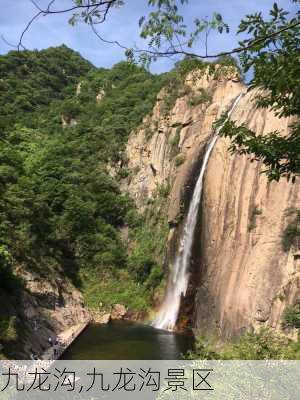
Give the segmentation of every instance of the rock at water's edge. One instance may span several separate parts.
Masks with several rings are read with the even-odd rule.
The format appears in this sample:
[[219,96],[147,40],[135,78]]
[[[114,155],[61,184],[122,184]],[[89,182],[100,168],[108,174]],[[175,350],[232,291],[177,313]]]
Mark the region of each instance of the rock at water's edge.
[[113,320],[122,319],[124,318],[127,312],[126,307],[124,305],[120,304],[115,304],[113,307],[111,315],[111,319]]

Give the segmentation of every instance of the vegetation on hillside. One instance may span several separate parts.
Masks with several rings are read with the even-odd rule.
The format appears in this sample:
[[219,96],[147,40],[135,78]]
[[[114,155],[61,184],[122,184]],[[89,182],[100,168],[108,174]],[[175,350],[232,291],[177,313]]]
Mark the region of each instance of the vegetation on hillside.
[[[115,45],[124,50],[129,61],[138,61],[146,66],[160,58],[176,56],[192,58],[196,61],[205,59],[214,60],[218,58],[222,62],[232,55],[239,56],[242,73],[252,70],[254,72],[249,89],[260,88],[265,90],[257,94],[257,106],[270,108],[280,117],[295,117],[295,121],[291,123],[289,135],[283,138],[278,131],[263,134],[253,132],[243,125],[239,125],[230,120],[226,121],[220,133],[232,139],[231,150],[242,154],[248,154],[264,163],[266,168],[263,172],[267,174],[270,180],[279,180],[282,176],[294,181],[300,173],[299,153],[300,149],[299,106],[299,77],[300,11],[295,9],[300,0],[292,0],[288,10],[281,8],[275,1],[269,13],[269,18],[265,18],[260,10],[246,16],[241,20],[237,33],[248,36],[239,42],[237,47],[227,51],[221,49],[213,55],[209,50],[210,34],[214,31],[219,34],[228,33],[231,29],[218,12],[214,12],[210,18],[201,16],[194,19],[193,23],[187,23],[182,13],[183,8],[188,4],[189,0],[148,0],[149,14],[139,18],[140,36],[147,43],[144,49],[128,47],[126,43],[106,40],[97,31],[98,25],[109,21],[113,8],[124,6],[125,0],[93,1],[93,6],[85,0],[72,0],[73,7],[57,10],[53,1],[44,9],[36,5],[36,11],[21,35],[17,48],[22,49],[24,36],[38,17],[56,14],[68,14],[73,11],[68,23],[73,26],[80,21],[90,25],[92,31],[102,43]],[[200,53],[194,47],[200,40],[206,51]],[[220,125],[225,121],[225,117],[220,121]]]
[[[64,99],[71,94],[74,86],[84,74],[93,69],[92,64],[85,60],[77,53],[63,45],[58,48],[50,48],[46,50],[38,51],[24,51],[22,52],[12,51],[7,55],[0,55],[0,127],[1,131],[12,128],[15,123],[22,121],[26,127],[33,127],[38,118],[37,113],[45,113],[45,109],[53,100]],[[32,113],[36,116],[32,119]]]
[[109,311],[114,303],[121,303],[133,310],[140,311],[148,311],[149,307],[162,293],[164,282],[163,262],[165,257],[165,246],[167,241],[168,229],[166,208],[168,204],[167,199],[169,193],[169,189],[168,185],[161,185],[157,190],[153,198],[146,207],[145,213],[139,215],[134,208],[129,211],[126,218],[126,223],[129,228],[125,241],[127,249],[126,267],[121,269],[112,268],[108,270],[98,268],[91,270],[91,268],[85,269],[80,272],[83,274],[83,292],[87,305],[92,308],[97,308],[101,305],[102,310]]
[[202,338],[204,337],[198,337],[195,350],[188,353],[186,357],[189,359],[210,360],[248,360],[289,359],[291,360],[300,359],[300,340],[294,341],[278,333],[266,328],[262,328],[261,330],[255,333],[247,332],[235,340],[225,342],[221,342],[217,340]]
[[[149,306],[154,287],[160,284],[162,277],[160,261],[155,255],[150,253],[142,259],[137,254],[136,246],[143,246],[149,235],[144,229],[144,221],[139,216],[131,199],[120,192],[118,180],[124,177],[120,172],[114,179],[108,172],[108,166],[122,171],[125,167],[124,146],[130,133],[152,109],[158,92],[166,80],[166,76],[161,77],[152,75],[144,69],[125,62],[119,63],[110,70],[95,68],[70,49],[64,46],[37,52],[13,52],[1,57],[0,122],[0,277],[1,293],[6,295],[11,308],[1,310],[0,323],[2,330],[1,342],[13,343],[16,339],[18,326],[22,315],[15,310],[20,310],[19,295],[24,289],[16,273],[17,266],[36,272],[41,277],[57,276],[63,271],[83,293],[89,306],[98,307],[100,302],[107,307],[114,302],[121,302],[129,307],[146,310]],[[119,231],[124,225],[130,228],[132,245],[129,253]]]
[[283,317],[283,326],[293,328],[300,329],[300,301],[298,300],[295,305],[291,306],[289,306],[285,309]]
[[[121,299],[129,306],[133,306],[132,296],[116,296],[115,282],[122,276],[126,276],[136,294],[135,306],[144,309],[148,307],[154,288],[161,285],[163,252],[167,231],[167,221],[155,217],[155,209],[163,207],[166,202],[165,190],[159,189],[153,204],[148,206],[148,214],[140,216],[129,196],[120,193],[119,180],[128,176],[124,149],[129,133],[141,123],[145,115],[151,113],[158,91],[164,86],[166,91],[165,106],[166,112],[172,107],[178,95],[184,95],[183,77],[195,67],[206,68],[206,64],[187,59],[178,64],[171,73],[154,76],[143,68],[127,62],[121,62],[109,70],[95,68],[66,46],[40,51],[13,52],[1,57],[2,89],[0,93],[1,136],[0,146],[1,220],[0,226],[1,287],[21,286],[14,272],[17,266],[21,265],[45,277],[63,270],[73,283],[82,289],[88,304],[109,303],[115,297]],[[119,230],[124,226],[130,227],[129,243],[124,243]],[[99,284],[105,275],[106,288],[95,284],[97,275]],[[118,170],[114,179],[108,172],[108,168]]]

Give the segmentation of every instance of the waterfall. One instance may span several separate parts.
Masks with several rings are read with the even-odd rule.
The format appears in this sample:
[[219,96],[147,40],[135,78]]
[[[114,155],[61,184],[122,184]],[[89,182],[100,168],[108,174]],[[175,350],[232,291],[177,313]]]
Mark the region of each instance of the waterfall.
[[[210,155],[217,140],[220,127],[216,132],[206,149],[201,168],[194,190],[193,195],[185,222],[180,242],[179,250],[177,254],[172,268],[170,274],[165,298],[158,315],[153,324],[154,327],[161,329],[172,330],[175,328],[181,302],[181,297],[185,295],[186,293],[189,281],[189,266],[193,242],[195,227],[196,227],[198,211],[201,200],[204,174],[207,166]],[[236,99],[228,112],[227,117],[228,118],[234,110],[242,95],[241,93]]]

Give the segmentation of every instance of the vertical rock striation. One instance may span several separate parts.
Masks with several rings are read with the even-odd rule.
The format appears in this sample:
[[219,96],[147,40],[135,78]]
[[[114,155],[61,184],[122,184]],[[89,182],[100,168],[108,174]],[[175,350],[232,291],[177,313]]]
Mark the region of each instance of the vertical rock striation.
[[[257,161],[252,162],[248,157],[230,154],[228,150],[231,141],[220,137],[210,157],[205,175],[202,202],[198,220],[191,266],[192,278],[190,283],[192,295],[183,302],[190,313],[194,302],[192,321],[194,327],[202,333],[216,331],[224,336],[239,334],[245,329],[254,328],[267,324],[275,328],[280,327],[283,312],[286,306],[293,303],[299,295],[299,260],[293,246],[289,252],[284,251],[282,245],[283,233],[291,219],[290,211],[300,208],[299,183],[292,184],[283,180],[270,183],[262,173],[264,167]],[[160,94],[151,116],[146,117],[141,128],[130,136],[127,147],[128,166],[132,173],[124,188],[130,191],[141,209],[146,208],[157,187],[166,182],[170,184],[168,219],[170,227],[168,247],[169,266],[177,249],[182,225],[200,168],[205,147],[213,133],[213,123],[224,111],[228,110],[236,97],[242,92],[246,92],[246,87],[234,73],[214,80],[202,71],[190,74],[184,83],[186,90],[167,115],[163,112],[164,92]],[[259,133],[266,133],[276,129],[287,135],[289,120],[279,119],[269,110],[257,109],[253,101],[255,92],[248,92],[242,99],[231,117],[241,123],[245,123],[253,130]],[[209,94],[210,100],[195,105],[191,100],[202,90]]]
[[[201,235],[195,238],[196,246],[201,247],[201,256],[197,264],[201,271],[201,278],[197,292],[195,320],[196,327],[202,330],[216,328],[223,336],[237,334],[250,327],[256,328],[261,325],[267,324],[275,328],[280,328],[282,313],[287,304],[293,303],[299,295],[300,264],[293,248],[288,252],[283,251],[282,240],[283,233],[290,220],[289,214],[291,210],[300,208],[299,183],[292,184],[283,179],[279,182],[270,183],[262,172],[264,167],[258,161],[250,162],[249,158],[228,153],[229,140],[221,138],[218,142],[210,159],[205,179],[201,217]],[[288,121],[276,118],[269,110],[254,109],[253,102],[254,93],[248,93],[241,101],[233,115],[233,119],[246,124],[254,131],[264,133],[279,130],[285,135],[288,130]]]

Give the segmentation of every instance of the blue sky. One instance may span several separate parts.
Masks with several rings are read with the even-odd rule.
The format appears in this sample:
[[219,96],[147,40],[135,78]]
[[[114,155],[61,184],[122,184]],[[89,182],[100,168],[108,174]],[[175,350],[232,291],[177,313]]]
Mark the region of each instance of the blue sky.
[[[55,15],[41,18],[34,24],[24,38],[24,45],[29,49],[40,49],[63,44],[79,52],[96,66],[109,67],[124,58],[124,53],[119,47],[103,44],[84,23],[73,27],[68,24],[68,15]],[[237,45],[239,39],[234,35],[240,20],[245,15],[259,10],[266,15],[274,1],[270,0],[189,0],[189,4],[185,6],[182,13],[188,24],[192,24],[195,17],[202,17],[211,16],[214,11],[221,13],[224,19],[229,25],[231,30],[229,34],[214,34],[210,37],[209,46],[209,53],[218,52],[231,49]],[[110,40],[118,40],[129,47],[135,45],[144,46],[139,36],[138,23],[139,17],[146,14],[149,9],[147,6],[148,0],[126,0],[126,5],[113,11],[106,23],[98,27],[102,36]],[[0,0],[1,9],[0,20],[0,34],[11,43],[17,43],[20,34],[35,11],[29,0]],[[155,73],[169,70],[172,66],[172,60],[163,59],[153,65],[151,69]],[[277,0],[278,5],[292,12],[298,7],[289,0]],[[56,9],[68,8],[72,4],[72,0],[56,0]],[[11,48],[0,38],[0,54],[6,54]],[[50,0],[36,0],[37,4],[44,6]],[[200,42],[194,49],[203,53],[203,46]]]

